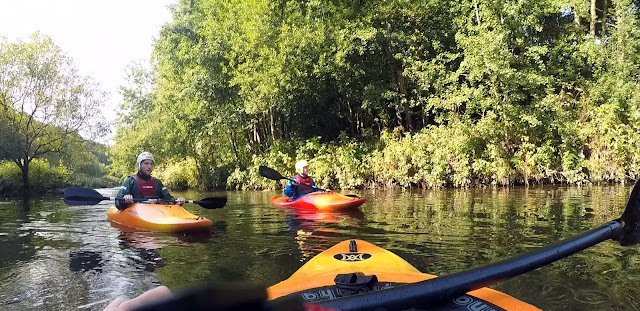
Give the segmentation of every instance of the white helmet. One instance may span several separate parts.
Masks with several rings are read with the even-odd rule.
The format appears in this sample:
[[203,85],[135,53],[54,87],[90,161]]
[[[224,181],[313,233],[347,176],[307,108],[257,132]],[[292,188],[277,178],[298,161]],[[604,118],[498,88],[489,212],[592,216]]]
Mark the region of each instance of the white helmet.
[[155,161],[153,155],[149,152],[143,152],[139,154],[137,158],[137,169],[140,169],[140,165],[142,161],[147,160]]
[[296,162],[295,166],[296,172],[300,173],[301,175],[303,172],[303,168],[306,166],[308,166],[308,164],[306,160],[301,160],[297,162]]

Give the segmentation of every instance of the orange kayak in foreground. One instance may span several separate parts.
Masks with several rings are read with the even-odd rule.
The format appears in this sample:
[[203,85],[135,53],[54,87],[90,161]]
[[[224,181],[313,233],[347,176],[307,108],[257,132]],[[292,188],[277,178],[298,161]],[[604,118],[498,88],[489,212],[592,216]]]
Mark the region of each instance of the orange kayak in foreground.
[[212,225],[212,221],[206,218],[195,215],[189,212],[179,205],[160,204],[136,203],[128,207],[124,210],[119,210],[115,207],[108,208],[107,214],[110,221],[117,224],[133,228],[154,231],[175,232],[209,230]]
[[[296,296],[309,303],[335,299],[354,294],[386,289],[430,279],[437,276],[421,272],[400,257],[382,248],[361,240],[348,240],[339,243],[312,258],[298,270],[287,279],[268,288],[267,293],[270,300],[288,299]],[[532,311],[539,309],[527,303],[495,290],[487,288],[481,288],[436,306],[415,306],[414,308],[425,308],[436,311],[445,310],[451,311],[460,310],[509,310]],[[352,282],[356,279],[362,284],[361,289]],[[376,277],[370,280],[371,275]]]
[[355,208],[361,205],[365,202],[365,198],[347,196],[334,192],[314,192],[305,195],[291,202],[289,197],[272,197],[271,201],[275,206],[289,208],[298,208],[324,210],[337,210],[342,209]]

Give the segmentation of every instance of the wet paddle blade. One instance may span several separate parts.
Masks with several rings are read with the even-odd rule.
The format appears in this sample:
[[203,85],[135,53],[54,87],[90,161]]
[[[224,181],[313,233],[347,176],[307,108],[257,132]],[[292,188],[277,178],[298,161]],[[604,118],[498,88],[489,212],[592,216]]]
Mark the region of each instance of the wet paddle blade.
[[260,166],[259,169],[259,174],[264,177],[273,180],[277,180],[286,179],[288,178],[283,177],[280,173],[273,169],[265,166]]
[[624,223],[623,232],[617,239],[621,246],[628,246],[640,243],[640,189],[639,182],[636,182],[633,188],[624,211],[620,219]]
[[93,189],[78,187],[70,187],[65,189],[63,198],[65,203],[71,205],[95,205],[99,203],[104,200],[110,200],[110,198],[103,196]]
[[198,201],[193,201],[193,203],[197,204],[206,209],[216,209],[221,208],[225,206],[227,202],[227,198],[225,197],[211,197],[209,198],[205,198]]

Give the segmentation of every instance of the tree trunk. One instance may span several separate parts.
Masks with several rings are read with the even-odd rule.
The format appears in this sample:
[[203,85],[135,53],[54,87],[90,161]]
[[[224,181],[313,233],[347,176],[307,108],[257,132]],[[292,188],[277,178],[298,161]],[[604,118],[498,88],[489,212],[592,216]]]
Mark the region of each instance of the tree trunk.
[[399,107],[395,107],[395,114],[397,122],[397,124],[399,127],[403,127],[403,121],[402,112],[403,112]]
[[30,162],[28,159],[24,159],[24,162],[22,166],[20,166],[21,172],[22,172],[23,188],[24,193],[28,193],[30,189],[29,172],[29,166]]
[[293,124],[293,119],[291,115],[292,114],[288,114],[287,119],[287,138],[290,138],[292,132]]
[[605,36],[606,38],[607,32],[607,18],[608,4],[607,0],[603,0],[603,10],[601,23],[602,29],[601,37],[602,37],[604,41]]
[[[347,105],[349,112],[349,124],[351,136],[354,137],[355,135],[357,124],[357,120],[354,116],[354,112],[352,107],[350,103],[348,102],[347,101]],[[355,126],[354,124],[355,122]]]
[[[398,69],[396,75],[397,73],[397,80],[400,92],[401,92],[402,96],[407,102],[408,104],[409,100],[409,95],[406,86],[406,81],[401,70]],[[411,109],[409,106],[405,107],[404,108],[405,116],[405,120],[406,126],[409,131],[413,131],[414,129],[413,118]]]
[[265,142],[269,141],[269,140],[270,135],[272,140],[273,140],[273,136],[269,133],[271,133],[270,126],[270,122],[266,114],[264,120],[262,123],[262,128],[260,132],[261,134],[261,136]]
[[271,136],[274,141],[277,137],[276,136],[276,129],[275,120],[274,111],[273,107],[270,107],[270,126]]
[[227,126],[227,130],[229,135],[229,140],[232,147],[232,150],[236,160],[236,164],[238,168],[243,169],[243,167],[240,158],[237,145],[235,139],[233,131],[229,126]]
[[251,124],[248,135],[250,137],[249,142],[250,140],[250,149],[253,150],[261,150],[261,143],[262,143],[259,131],[259,120],[258,122]]
[[590,15],[591,15],[590,24],[590,34],[594,41],[595,41],[596,37],[596,25],[597,17],[596,4],[596,0],[591,0]]
[[406,120],[407,128],[410,132],[413,132],[414,130],[414,125],[412,112],[411,108],[407,108],[407,109],[405,112],[405,116]]
[[286,120],[286,115],[284,114],[280,114],[279,121],[279,129],[280,137],[281,139],[285,139],[287,137]]
[[193,157],[195,163],[198,181],[197,180],[198,184],[203,184],[203,182],[202,167],[200,166],[200,162],[198,160],[198,156],[197,152],[195,152]]

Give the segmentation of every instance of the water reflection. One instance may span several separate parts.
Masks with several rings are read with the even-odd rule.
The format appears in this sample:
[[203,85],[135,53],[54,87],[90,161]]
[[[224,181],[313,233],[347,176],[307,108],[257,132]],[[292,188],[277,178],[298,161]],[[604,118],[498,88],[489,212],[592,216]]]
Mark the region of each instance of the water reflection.
[[[277,192],[175,193],[190,199],[225,195],[230,199],[224,209],[208,210],[191,205],[184,206],[191,212],[215,221],[211,232],[203,236],[138,231],[110,226],[106,216],[108,202],[93,206],[67,206],[58,198],[4,201],[0,205],[0,310],[101,310],[115,296],[132,297],[160,284],[175,290],[201,284],[243,280],[268,286],[287,278],[308,259],[338,242],[353,238],[363,239],[394,252],[423,272],[445,275],[505,258],[576,234],[618,217],[628,197],[630,185],[619,186],[482,188],[465,190],[360,191],[367,201],[358,211],[331,212],[277,209],[268,200]],[[640,310],[640,253],[639,248],[623,248],[614,243],[605,242],[554,264],[500,283],[496,288],[546,310]],[[111,196],[113,190],[100,190],[104,196]]]
[[339,242],[342,227],[357,227],[366,219],[364,214],[359,208],[332,211],[328,211],[307,209],[285,208],[277,208],[287,215],[287,225],[290,232],[294,233],[293,240],[296,247],[299,251],[299,261],[304,262],[333,244]]
[[359,209],[353,209],[334,211],[327,211],[304,209],[290,209],[280,208],[289,215],[287,223],[290,229],[294,230],[297,229],[312,232],[320,228],[325,227],[329,224],[339,224],[353,227],[357,226],[365,220],[365,214]]
[[69,270],[76,272],[80,271],[85,272],[92,270],[99,272],[101,272],[104,261],[102,253],[88,250],[86,251],[69,251]]

